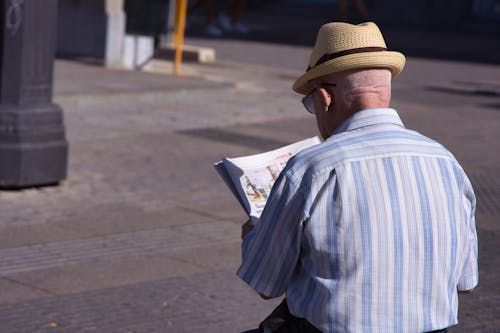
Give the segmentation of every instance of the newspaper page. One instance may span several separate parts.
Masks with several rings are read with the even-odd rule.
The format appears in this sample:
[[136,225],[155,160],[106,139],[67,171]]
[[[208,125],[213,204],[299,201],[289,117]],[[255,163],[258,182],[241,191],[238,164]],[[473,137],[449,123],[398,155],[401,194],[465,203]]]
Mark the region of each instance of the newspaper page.
[[249,216],[259,217],[263,210],[272,188],[275,181],[285,166],[289,158],[301,150],[314,145],[318,144],[322,141],[316,136],[268,152],[236,158],[225,158],[221,161],[215,164],[216,170],[240,203]]

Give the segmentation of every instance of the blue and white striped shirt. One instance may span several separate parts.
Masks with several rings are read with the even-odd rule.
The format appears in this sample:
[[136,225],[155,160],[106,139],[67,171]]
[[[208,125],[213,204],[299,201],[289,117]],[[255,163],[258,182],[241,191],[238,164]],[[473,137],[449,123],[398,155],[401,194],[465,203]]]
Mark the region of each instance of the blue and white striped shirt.
[[254,289],[267,296],[281,296],[285,291],[291,314],[306,319],[324,332],[425,332],[444,328],[457,324],[458,290],[472,289],[478,282],[477,253],[477,239],[475,227],[475,198],[472,187],[462,168],[452,155],[438,143],[416,132],[406,129],[394,109],[368,109],[356,113],[342,124],[329,139],[292,157],[276,182],[259,222],[251,233],[244,239],[242,247],[243,259],[237,274]]

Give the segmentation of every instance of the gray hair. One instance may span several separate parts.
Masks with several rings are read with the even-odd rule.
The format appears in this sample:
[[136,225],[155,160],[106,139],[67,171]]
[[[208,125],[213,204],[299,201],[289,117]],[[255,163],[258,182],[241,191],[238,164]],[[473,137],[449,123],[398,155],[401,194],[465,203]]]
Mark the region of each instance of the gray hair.
[[362,99],[370,96],[378,98],[382,101],[387,101],[387,105],[390,101],[391,95],[391,72],[387,69],[376,69],[362,69],[352,70],[336,73],[323,77],[323,81],[336,83],[336,91],[346,103],[354,106]]
[[390,89],[391,85],[391,71],[384,69],[368,69],[362,70],[348,71],[344,72],[340,80],[339,84],[339,88],[343,90],[356,91],[377,91],[381,90]]

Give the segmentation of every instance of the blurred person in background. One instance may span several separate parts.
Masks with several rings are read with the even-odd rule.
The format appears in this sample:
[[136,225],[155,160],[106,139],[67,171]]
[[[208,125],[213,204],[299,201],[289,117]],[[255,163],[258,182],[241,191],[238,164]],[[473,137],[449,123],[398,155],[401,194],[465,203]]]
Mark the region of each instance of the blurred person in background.
[[[338,20],[344,22],[348,22],[349,2],[348,0],[337,0]],[[367,8],[363,0],[352,0],[352,4],[362,21],[369,21],[369,16]]]
[[216,16],[215,12],[214,0],[196,0],[193,4],[188,7],[188,15],[199,8],[204,8],[205,23],[204,32],[211,37],[219,37],[223,36],[224,32],[231,32],[243,34],[248,33],[248,27],[242,23],[240,21],[245,8],[246,2],[245,0],[231,0],[228,4],[224,11]]

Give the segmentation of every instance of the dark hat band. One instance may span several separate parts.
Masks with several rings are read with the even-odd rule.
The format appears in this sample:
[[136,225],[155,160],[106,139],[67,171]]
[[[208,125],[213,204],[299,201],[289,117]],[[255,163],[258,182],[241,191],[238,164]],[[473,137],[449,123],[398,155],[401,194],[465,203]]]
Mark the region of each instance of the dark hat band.
[[358,48],[341,51],[339,52],[326,54],[321,57],[312,67],[310,65],[306,70],[306,72],[319,65],[333,59],[347,55],[359,53],[372,52],[376,52],[385,51],[388,49],[381,47],[364,47],[362,48]]

